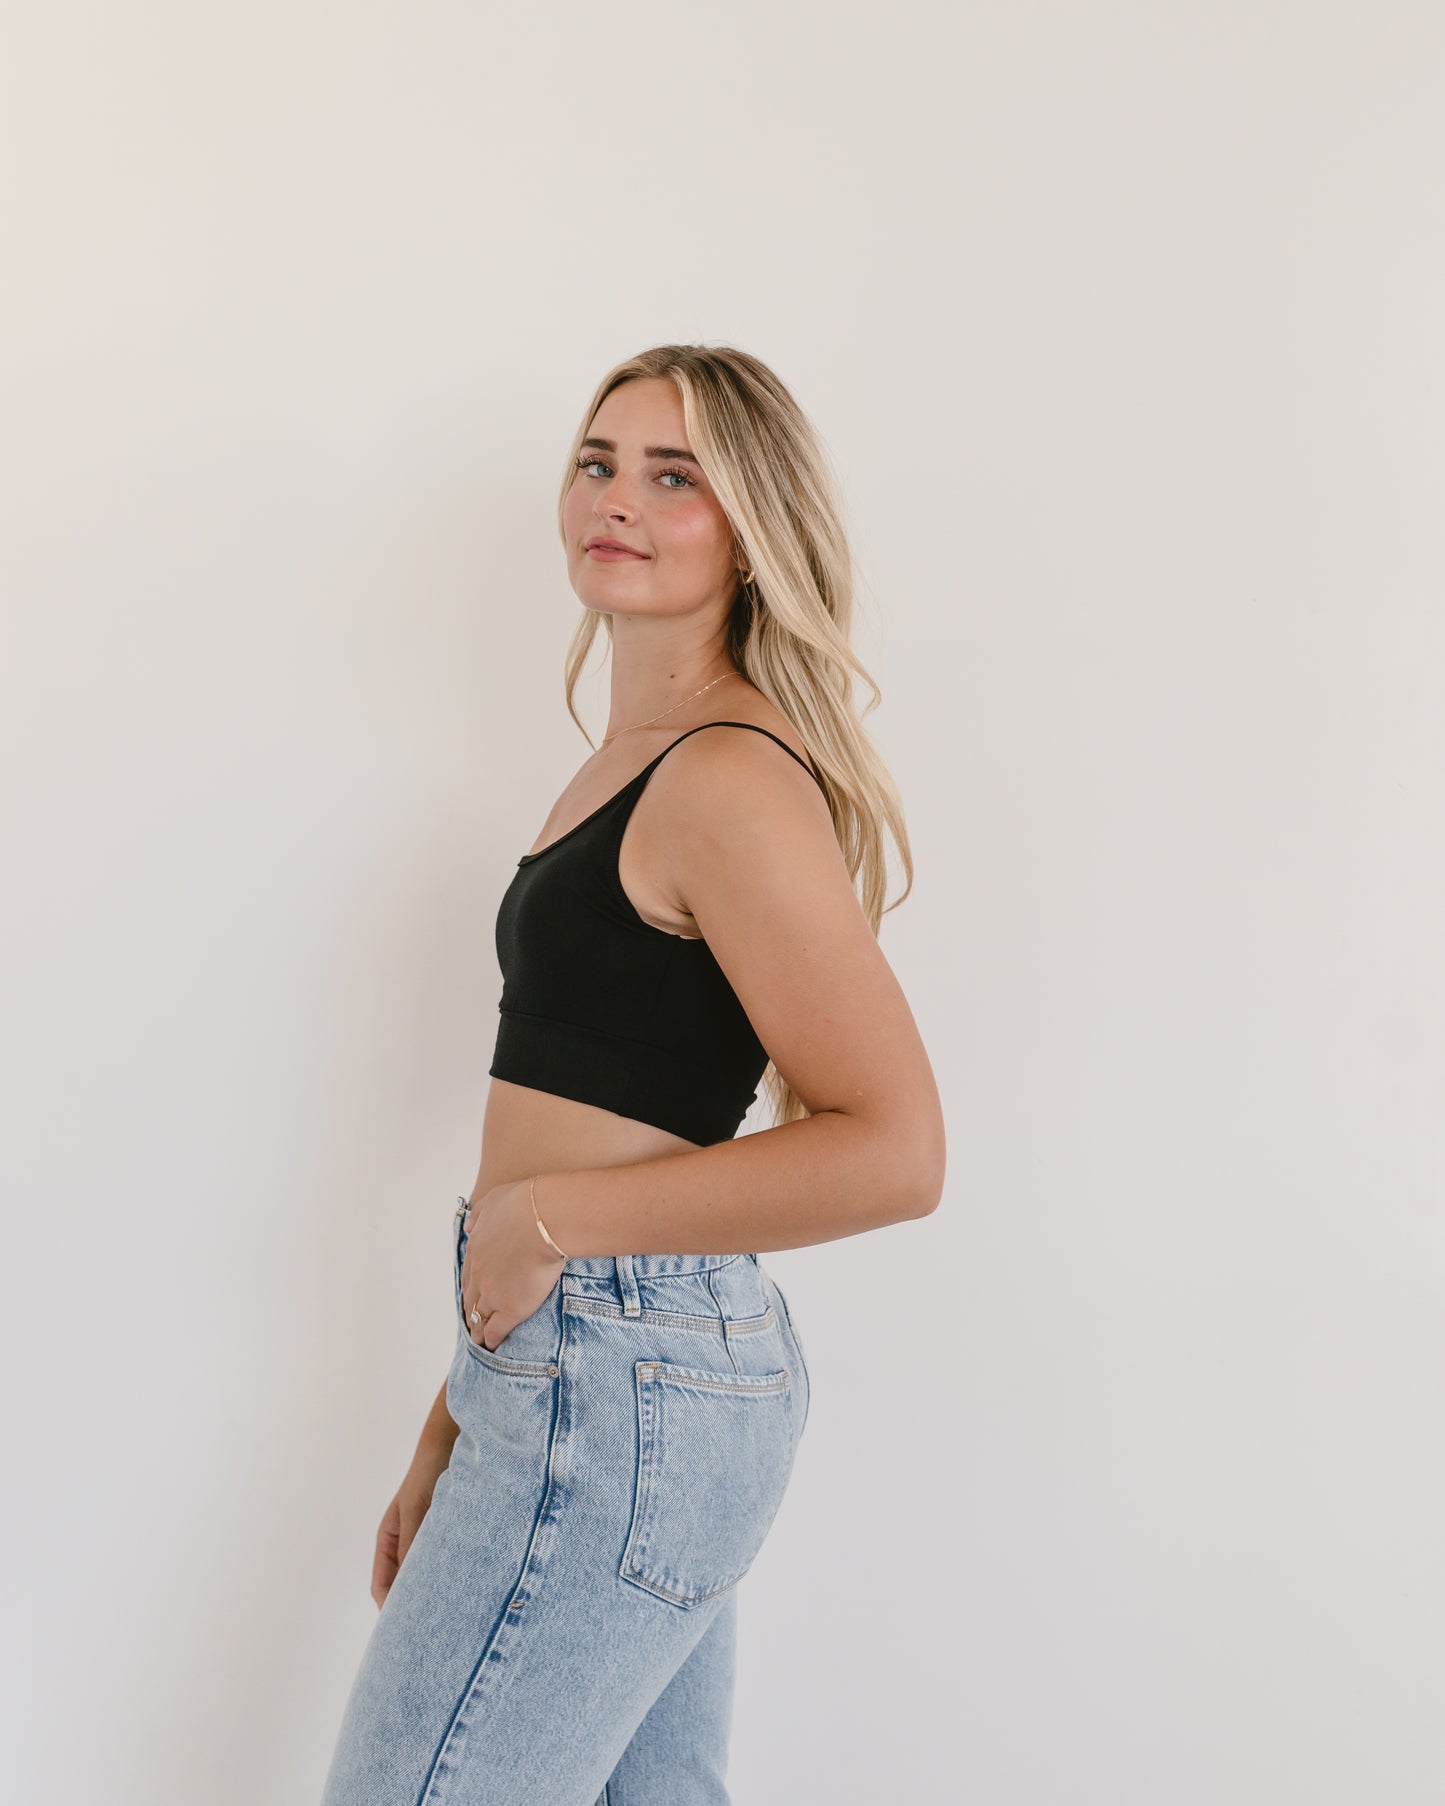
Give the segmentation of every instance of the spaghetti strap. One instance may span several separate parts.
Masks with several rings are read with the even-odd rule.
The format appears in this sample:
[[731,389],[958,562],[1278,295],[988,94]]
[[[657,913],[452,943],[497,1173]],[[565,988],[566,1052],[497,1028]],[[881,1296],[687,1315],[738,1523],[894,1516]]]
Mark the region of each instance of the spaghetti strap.
[[720,721],[701,724],[683,734],[660,753],[647,769],[649,773],[662,758],[684,739],[692,734],[710,727],[733,726],[745,728],[765,734],[800,764],[823,789],[822,781],[815,769],[805,761],[775,733],[757,724],[735,721]]

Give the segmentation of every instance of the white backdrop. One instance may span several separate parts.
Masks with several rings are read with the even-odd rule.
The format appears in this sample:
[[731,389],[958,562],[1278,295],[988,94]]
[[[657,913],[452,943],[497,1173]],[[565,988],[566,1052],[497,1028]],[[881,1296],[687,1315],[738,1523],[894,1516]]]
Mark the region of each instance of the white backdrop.
[[5,1797],[56,1806],[310,1806],[369,1623],[371,1540],[451,1355],[450,1213],[474,1176],[499,985],[491,932],[502,887],[586,749],[562,708],[561,659],[578,612],[552,522],[561,458],[592,385],[617,358],[667,339],[737,343],[770,361],[812,414],[840,470],[865,589],[859,643],[884,692],[870,721],[907,801],[918,885],[882,930],[946,1095],[951,1144],[945,1201],[921,1223],[770,1257],[807,1342],[815,1397],[791,1492],[743,1592],[732,1780],[738,1804],[905,1801],[912,1806],[1419,1806],[1442,1799],[1445,971],[1442,821],[1442,14],[1397,4],[563,7],[27,3],[6,9],[3,86],[4,922]]

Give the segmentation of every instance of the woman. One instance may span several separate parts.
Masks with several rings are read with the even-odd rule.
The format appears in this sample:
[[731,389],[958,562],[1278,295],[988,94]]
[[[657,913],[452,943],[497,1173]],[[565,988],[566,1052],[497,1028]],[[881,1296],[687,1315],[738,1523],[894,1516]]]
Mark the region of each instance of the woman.
[[[372,1594],[382,1607],[346,1708],[323,1805],[720,1806],[727,1753],[738,1581],[757,1556],[786,1490],[808,1409],[811,1381],[784,1295],[751,1250],[792,1249],[922,1216],[940,1201],[946,1148],[938,1093],[910,1011],[876,940],[885,890],[884,825],[913,873],[897,794],[852,712],[851,567],[822,452],[803,413],[768,367],[736,349],[669,345],[623,362],[599,386],[574,445],[559,510],[570,581],[587,611],[567,664],[567,706],[600,620],[611,650],[609,732],[560,797],[501,901],[496,940],[504,981],[478,1177],[452,1219],[458,1349],[378,1539]],[[734,1138],[765,1077],[775,1126]]]

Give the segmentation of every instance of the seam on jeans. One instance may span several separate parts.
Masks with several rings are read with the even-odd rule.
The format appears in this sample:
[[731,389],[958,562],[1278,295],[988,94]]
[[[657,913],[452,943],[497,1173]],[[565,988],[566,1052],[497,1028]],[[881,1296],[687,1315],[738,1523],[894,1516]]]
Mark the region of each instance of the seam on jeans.
[[[771,1304],[762,1315],[741,1319],[724,1319],[644,1308],[627,1319],[629,1323],[647,1323],[710,1334],[724,1338],[765,1332],[777,1322],[777,1314]],[[625,1316],[621,1306],[605,1300],[588,1298],[573,1294],[563,1294],[563,1311],[602,1316],[620,1320]]]
[[[511,1604],[530,1578],[540,1531],[551,1509],[558,1486],[556,1473],[557,1447],[564,1415],[562,1389],[559,1385],[553,1393],[553,1407],[548,1431],[546,1471],[521,1567],[485,1640],[482,1649],[441,1735],[417,1797],[416,1806],[425,1806],[437,1797],[433,1791],[438,1769],[464,1711],[476,1698],[479,1680],[500,1636],[512,1625]],[[566,1351],[565,1322],[562,1326],[558,1361],[560,1367]]]
[[[723,1303],[718,1297],[710,1275],[704,1274],[704,1283],[718,1308],[718,1314],[720,1318],[726,1318]],[[737,1360],[731,1346],[732,1337],[725,1336],[725,1345],[729,1358],[733,1365],[734,1371],[738,1371]]]
[[644,1377],[654,1385],[671,1384],[686,1387],[754,1395],[764,1395],[788,1389],[791,1378],[790,1368],[784,1367],[768,1374],[728,1376],[676,1363],[647,1361],[639,1364],[639,1378]]
[[[755,1258],[747,1253],[719,1254],[714,1256],[670,1253],[634,1253],[630,1256],[636,1273],[648,1280],[697,1277],[707,1273],[718,1272],[740,1261]],[[595,1280],[610,1283],[615,1277],[616,1256],[581,1256],[570,1259],[562,1275],[564,1283],[572,1279]],[[686,1261],[696,1264],[671,1264]]]
[[469,1352],[480,1365],[503,1374],[530,1379],[557,1378],[558,1368],[556,1363],[523,1361],[514,1360],[475,1342],[464,1328],[461,1338]]

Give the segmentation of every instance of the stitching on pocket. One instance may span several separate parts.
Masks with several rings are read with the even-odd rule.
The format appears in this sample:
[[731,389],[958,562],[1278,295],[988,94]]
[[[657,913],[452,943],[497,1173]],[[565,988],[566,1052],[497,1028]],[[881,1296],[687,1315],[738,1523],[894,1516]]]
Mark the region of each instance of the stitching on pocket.
[[[647,1307],[625,1320],[632,1325],[652,1325],[707,1334],[716,1338],[731,1338],[766,1332],[777,1322],[776,1312],[771,1306],[758,1316],[740,1319],[728,1319],[659,1310]],[[563,1311],[605,1317],[622,1322],[625,1316],[622,1305],[611,1301],[563,1293]]]
[[792,1375],[788,1367],[759,1375],[730,1374],[673,1363],[641,1361],[634,1364],[638,1443],[634,1509],[619,1569],[620,1577],[680,1607],[691,1608],[735,1585],[757,1558],[784,1495],[793,1464]]
[[464,1326],[462,1334],[468,1351],[478,1362],[499,1372],[530,1378],[553,1378],[559,1374],[558,1364],[512,1360],[475,1342]]

